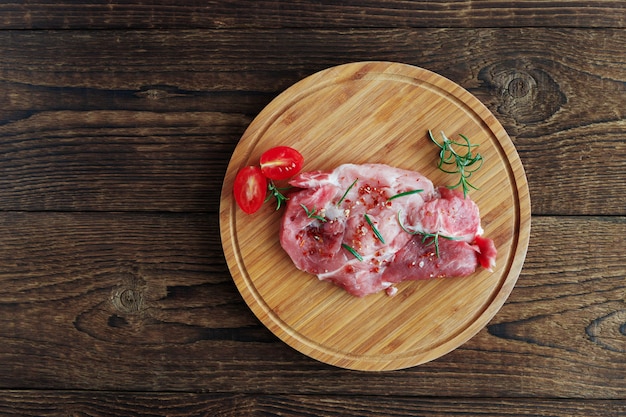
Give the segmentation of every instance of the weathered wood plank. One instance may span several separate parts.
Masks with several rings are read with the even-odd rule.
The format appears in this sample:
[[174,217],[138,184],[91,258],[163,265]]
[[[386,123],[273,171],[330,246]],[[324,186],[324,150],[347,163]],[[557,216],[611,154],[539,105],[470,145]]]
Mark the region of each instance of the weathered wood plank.
[[453,415],[507,416],[547,415],[552,416],[618,417],[626,411],[626,402],[621,400],[610,401],[600,400],[585,401],[549,399],[499,399],[427,398],[376,396],[372,397],[300,396],[273,396],[254,398],[259,415],[273,414],[284,416],[302,416],[304,409],[316,415],[349,416],[357,417],[365,415],[406,416],[444,417]]
[[345,371],[313,361],[283,344],[258,322],[241,299],[226,268],[218,238],[217,215],[126,213],[0,213],[0,280],[3,290],[0,296],[0,387],[145,391],[204,391],[215,392],[378,395],[392,387],[397,396],[519,397],[621,399],[626,395],[626,345],[622,328],[626,315],[623,302],[626,271],[622,249],[626,223],[624,217],[535,217],[527,260],[518,284],[502,310],[484,330],[456,351],[423,366],[395,372],[371,373]]
[[121,1],[91,1],[87,3],[69,0],[61,2],[29,2],[15,1],[3,2],[0,6],[0,29],[90,29],[185,28],[314,27],[534,27],[624,27],[626,21],[624,17],[625,7],[623,2],[609,1],[582,2],[572,0],[555,2],[547,1],[465,1],[451,2],[440,0],[433,1],[359,0],[313,2],[309,1],[252,1],[248,0],[196,2],[184,2],[173,0],[152,1],[148,3]]
[[228,158],[249,122],[275,95],[303,77],[321,69],[349,61],[373,59],[398,61],[422,66],[446,76],[472,92],[491,109],[512,136],[528,173],[534,214],[625,214],[626,182],[621,180],[626,167],[624,96],[626,92],[626,33],[614,30],[576,30],[512,29],[446,30],[304,30],[205,31],[5,32],[0,33],[0,82],[3,88],[0,110],[0,208],[6,210],[105,210],[216,211],[219,191]]
[[416,416],[428,417],[458,415],[509,416],[547,415],[555,417],[617,417],[626,414],[626,401],[622,400],[512,399],[470,399],[394,397],[380,395],[367,397],[334,395],[317,396],[313,395],[246,395],[171,393],[76,392],[24,391],[0,391],[0,412],[6,417],[30,415],[49,417],[75,415],[102,416],[123,415],[144,416],[167,415],[173,417],[211,416],[230,417],[250,417],[274,415],[300,417],[304,415],[359,417],[366,415],[383,415],[391,417]]
[[217,210],[222,178],[235,145],[248,120],[245,116],[210,112],[172,112],[92,111],[54,111],[33,115],[23,122],[13,123],[14,133],[4,135],[0,140],[0,166],[3,174],[0,183],[2,205],[4,209],[55,210],[109,210],[210,211]]

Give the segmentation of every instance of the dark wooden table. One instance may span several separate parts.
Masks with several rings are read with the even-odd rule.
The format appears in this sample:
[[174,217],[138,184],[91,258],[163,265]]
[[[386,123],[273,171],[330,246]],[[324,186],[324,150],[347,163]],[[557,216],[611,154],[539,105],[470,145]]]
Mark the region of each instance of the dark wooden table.
[[[624,416],[626,410],[626,3],[622,1],[503,2],[307,1],[287,2],[265,1],[198,2],[169,0],[142,2],[56,1],[0,3],[0,386],[0,415],[74,416],[147,415],[189,416],[322,415],[450,416],[461,415]],[[228,160],[247,125],[277,94],[301,78],[331,66],[361,60],[392,60],[428,68],[465,87],[489,107],[511,135],[526,168],[532,200],[532,231],[526,264],[508,301],[487,327],[459,349],[425,365],[399,371],[370,373],[333,368],[304,356],[277,339],[253,316],[232,282],[220,244],[218,216],[219,195]]]

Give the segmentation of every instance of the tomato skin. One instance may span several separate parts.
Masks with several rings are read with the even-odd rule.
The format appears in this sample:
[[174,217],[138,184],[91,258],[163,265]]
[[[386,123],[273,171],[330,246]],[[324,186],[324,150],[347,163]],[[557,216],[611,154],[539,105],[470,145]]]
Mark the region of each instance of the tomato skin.
[[304,157],[296,150],[287,146],[278,146],[265,151],[260,158],[260,164],[262,172],[268,179],[275,180],[282,180],[292,177],[300,171],[304,163]]
[[258,166],[248,166],[241,169],[236,175],[233,187],[234,197],[239,207],[247,214],[251,214],[259,210],[265,199],[267,188],[267,180]]

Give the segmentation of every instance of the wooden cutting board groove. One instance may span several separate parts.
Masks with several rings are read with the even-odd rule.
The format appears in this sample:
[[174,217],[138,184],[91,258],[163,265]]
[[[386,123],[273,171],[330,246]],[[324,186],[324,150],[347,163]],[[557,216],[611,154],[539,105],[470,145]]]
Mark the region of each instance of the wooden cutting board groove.
[[[523,265],[530,233],[530,199],[524,170],[513,143],[493,114],[471,94],[448,79],[421,68],[392,62],[358,62],[330,68],[301,80],[273,100],[251,123],[234,151],[225,176],[220,203],[220,225],[223,248],[230,271],[243,298],[261,322],[286,343],[308,356],[335,366],[370,371],[401,369],[435,359],[463,344],[487,324],[502,306],[513,288]],[[280,213],[268,202],[258,213],[247,215],[237,208],[232,195],[233,180],[238,170],[247,165],[257,164],[261,153],[274,146],[288,145],[298,149],[305,158],[304,170],[330,170],[343,163],[381,163],[422,172],[437,185],[451,185],[458,179],[437,169],[438,148],[426,138],[429,128],[437,135],[442,130],[452,139],[461,133],[467,135],[485,158],[484,166],[471,178],[479,190],[470,193],[480,208],[485,236],[493,239],[498,249],[497,264],[493,271],[479,270],[470,277],[427,280],[401,283],[396,296],[390,297],[383,293],[357,298],[332,285],[296,269],[279,244]]]

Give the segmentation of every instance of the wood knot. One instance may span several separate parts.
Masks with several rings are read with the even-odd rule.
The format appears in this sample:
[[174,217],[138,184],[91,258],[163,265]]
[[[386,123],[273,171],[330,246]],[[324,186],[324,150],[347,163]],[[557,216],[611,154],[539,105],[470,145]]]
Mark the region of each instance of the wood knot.
[[366,76],[367,75],[367,71],[365,69],[361,69],[352,75],[351,79],[354,80],[360,80]]
[[138,283],[130,283],[132,285],[120,287],[114,290],[112,297],[112,303],[116,310],[122,313],[129,314],[136,313],[141,311],[144,301],[143,291],[140,285],[135,285]]
[[528,82],[523,78],[514,78],[509,84],[507,89],[509,94],[514,98],[520,98],[524,97],[529,93],[531,88]]
[[586,328],[586,333],[590,340],[605,349],[615,352],[626,353],[626,310],[618,310],[598,318],[592,321]]
[[547,119],[556,113],[567,101],[559,86],[547,72],[540,68],[534,67],[531,63],[513,60],[493,64],[481,70],[478,77],[483,83],[499,97],[500,103],[497,109],[502,114],[511,117],[521,123],[536,123]]

